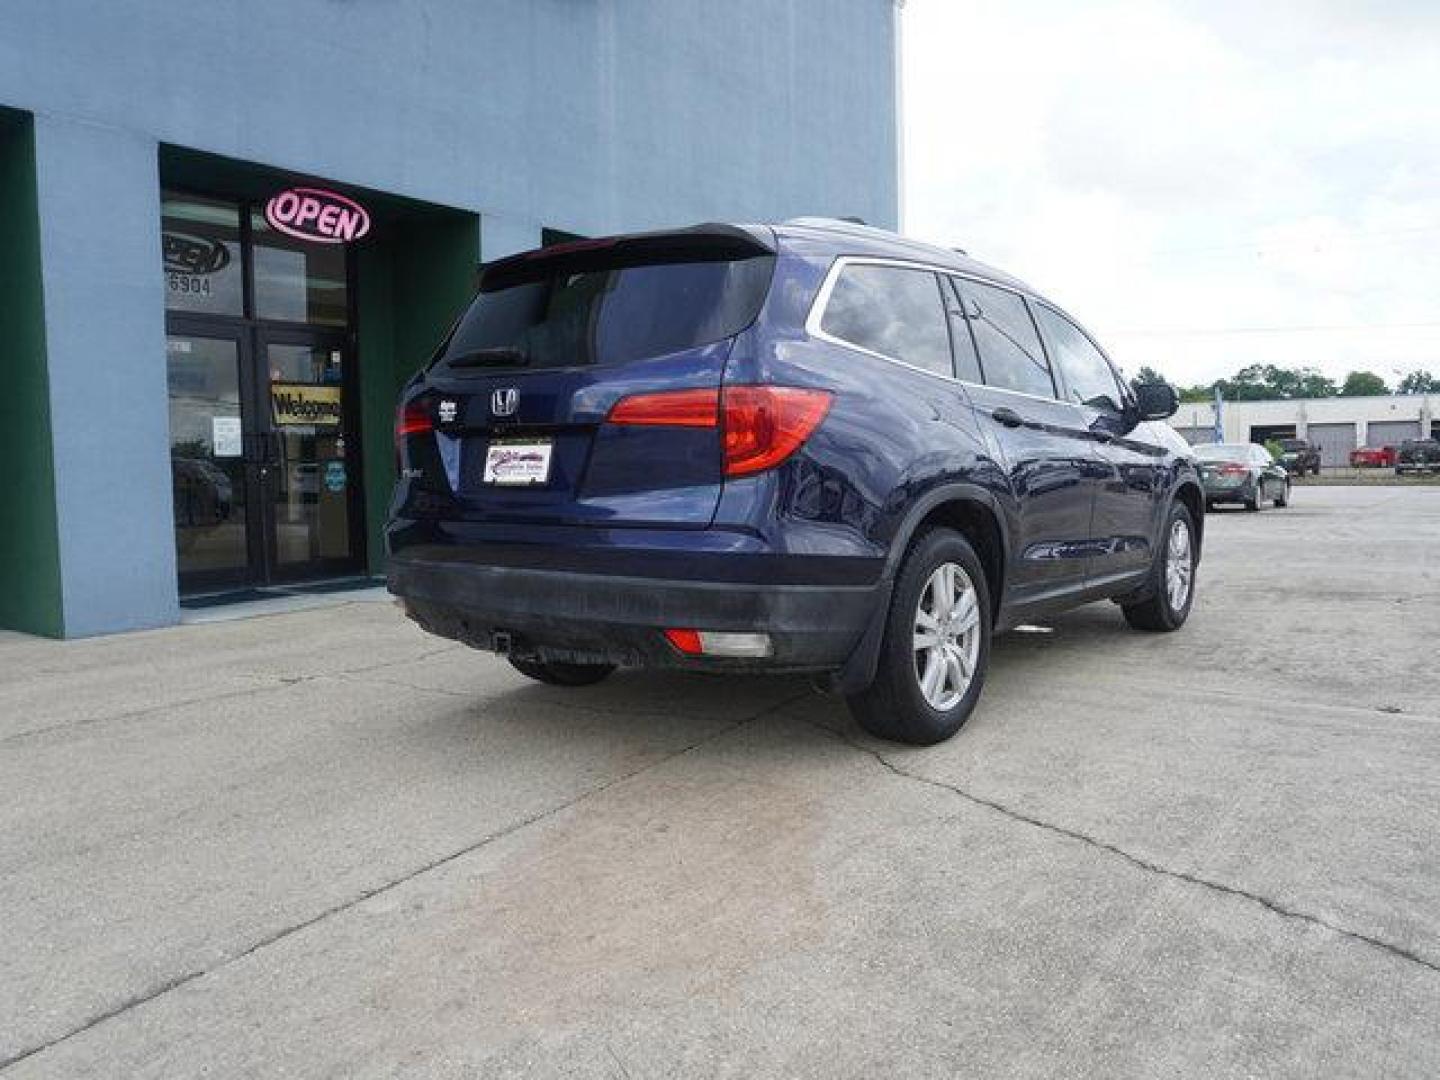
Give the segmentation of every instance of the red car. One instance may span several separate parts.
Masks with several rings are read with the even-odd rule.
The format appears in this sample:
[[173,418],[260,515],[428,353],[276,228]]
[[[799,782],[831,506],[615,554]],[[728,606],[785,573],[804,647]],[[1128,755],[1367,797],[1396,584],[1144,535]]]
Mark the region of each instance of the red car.
[[1393,467],[1396,463],[1396,449],[1393,445],[1382,447],[1364,447],[1353,450],[1349,456],[1350,466],[1358,468],[1381,467]]

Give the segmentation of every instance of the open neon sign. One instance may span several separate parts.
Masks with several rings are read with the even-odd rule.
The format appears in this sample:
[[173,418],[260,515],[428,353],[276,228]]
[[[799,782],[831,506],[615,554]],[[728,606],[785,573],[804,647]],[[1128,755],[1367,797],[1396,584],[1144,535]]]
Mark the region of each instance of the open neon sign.
[[297,238],[320,243],[343,243],[360,239],[368,233],[370,226],[369,212],[353,200],[334,192],[316,188],[296,187],[279,192],[267,201],[265,208],[265,217],[270,226],[278,231]]

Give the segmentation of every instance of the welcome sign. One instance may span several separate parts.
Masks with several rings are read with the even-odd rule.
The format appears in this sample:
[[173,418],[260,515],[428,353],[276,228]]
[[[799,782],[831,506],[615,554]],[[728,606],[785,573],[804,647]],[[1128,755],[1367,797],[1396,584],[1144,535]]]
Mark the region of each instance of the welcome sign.
[[339,426],[342,421],[342,388],[337,385],[321,385],[277,382],[271,384],[271,399],[274,422],[277,426]]

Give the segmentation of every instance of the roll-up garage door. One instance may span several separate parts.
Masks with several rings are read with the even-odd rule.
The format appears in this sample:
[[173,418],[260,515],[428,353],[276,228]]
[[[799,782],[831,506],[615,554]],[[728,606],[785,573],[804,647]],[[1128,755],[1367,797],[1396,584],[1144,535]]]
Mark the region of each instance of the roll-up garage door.
[[1348,465],[1350,452],[1356,448],[1356,425],[1352,423],[1312,423],[1307,426],[1308,441],[1320,451],[1322,468]]
[[1372,447],[1397,446],[1406,439],[1414,439],[1420,437],[1420,426],[1418,421],[1372,421],[1367,426],[1366,445]]

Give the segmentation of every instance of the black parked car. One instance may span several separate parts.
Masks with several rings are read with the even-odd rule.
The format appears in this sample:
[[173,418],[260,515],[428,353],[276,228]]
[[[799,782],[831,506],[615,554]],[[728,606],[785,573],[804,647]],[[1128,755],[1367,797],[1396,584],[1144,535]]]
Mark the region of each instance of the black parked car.
[[929,744],[956,732],[981,694],[992,633],[1094,600],[1114,600],[1137,629],[1171,632],[1187,620],[1201,547],[1204,499],[1190,449],[1162,420],[1178,406],[1171,386],[1126,384],[1091,337],[1058,307],[1015,278],[950,251],[874,229],[812,219],[777,226],[719,225],[568,243],[487,265],[477,297],[430,365],[404,388],[396,424],[401,473],[387,528],[390,588],[429,631],[506,654],[517,670],[543,682],[576,686],[602,679],[618,665],[814,673],[845,695],[860,724],[880,737]]
[[1199,463],[1207,507],[1223,503],[1242,503],[1248,511],[1259,511],[1268,500],[1278,509],[1288,505],[1291,492],[1290,473],[1276,462],[1265,447],[1254,443],[1205,445],[1194,448]]
[[1435,471],[1440,471],[1440,440],[1430,439],[1408,439],[1403,441],[1397,451],[1395,470],[1397,475]]
[[1303,476],[1308,472],[1318,477],[1321,469],[1321,454],[1319,449],[1305,440],[1296,438],[1287,438],[1278,440],[1280,448],[1279,463],[1291,476]]

